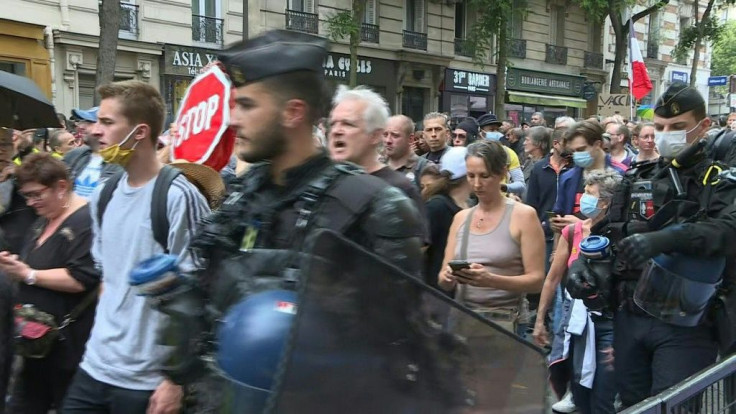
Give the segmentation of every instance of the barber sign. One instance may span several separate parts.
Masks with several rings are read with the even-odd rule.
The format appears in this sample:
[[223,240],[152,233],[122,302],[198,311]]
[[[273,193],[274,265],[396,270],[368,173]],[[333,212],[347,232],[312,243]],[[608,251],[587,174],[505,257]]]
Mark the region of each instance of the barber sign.
[[210,69],[203,73],[193,80],[181,102],[175,123],[179,131],[172,143],[171,160],[183,160],[206,165],[218,171],[227,165],[231,156],[235,139],[235,131],[229,128],[230,114],[231,85],[229,80],[219,67],[213,65]]

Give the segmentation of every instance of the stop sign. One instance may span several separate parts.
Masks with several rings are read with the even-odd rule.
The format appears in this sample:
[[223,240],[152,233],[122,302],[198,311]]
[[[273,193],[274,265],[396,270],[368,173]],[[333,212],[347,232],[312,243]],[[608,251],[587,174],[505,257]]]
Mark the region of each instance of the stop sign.
[[206,165],[219,172],[229,162],[233,149],[235,137],[235,132],[228,126],[230,119],[230,105],[231,85],[229,80],[219,67],[214,66],[193,80],[181,102],[175,123],[178,129],[178,133],[172,141],[172,160],[183,160]]

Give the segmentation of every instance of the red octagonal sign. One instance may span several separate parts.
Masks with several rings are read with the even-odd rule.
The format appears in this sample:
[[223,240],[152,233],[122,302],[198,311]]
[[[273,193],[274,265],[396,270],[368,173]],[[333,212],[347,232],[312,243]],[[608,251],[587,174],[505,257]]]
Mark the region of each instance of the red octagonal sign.
[[214,66],[193,80],[181,102],[177,117],[175,122],[178,128],[178,136],[172,141],[172,160],[183,160],[206,165],[218,171],[227,165],[232,153],[235,137],[235,132],[229,128],[231,85],[229,80],[219,67]]

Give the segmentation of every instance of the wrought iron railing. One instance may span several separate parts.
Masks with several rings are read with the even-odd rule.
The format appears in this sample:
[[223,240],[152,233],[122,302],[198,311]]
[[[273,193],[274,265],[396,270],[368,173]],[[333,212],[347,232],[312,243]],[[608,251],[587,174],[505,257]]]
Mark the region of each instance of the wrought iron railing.
[[192,15],[192,39],[195,41],[223,45],[223,19],[212,17],[197,15]]
[[286,10],[285,16],[286,20],[286,29],[308,33],[317,34],[319,26],[319,16],[316,14],[293,10]]
[[585,51],[584,56],[584,67],[587,68],[603,69],[603,54],[601,53]]
[[522,39],[509,39],[509,44],[508,57],[521,58],[523,59],[526,58],[526,51],[527,41]]
[[472,57],[472,54],[466,44],[466,40],[462,38],[455,38],[454,41],[454,51],[455,55],[470,57]]
[[404,30],[403,33],[403,41],[402,43],[403,47],[408,48],[422,50],[427,50],[427,34]]
[[714,414],[718,413],[729,414],[736,412],[736,354],[709,368],[704,370],[680,383],[621,412],[621,414],[702,413]]
[[559,46],[548,44],[546,44],[546,55],[545,62],[550,63],[562,65],[567,65],[567,58],[568,48],[563,46]]
[[362,23],[361,28],[361,41],[371,43],[379,43],[379,36],[380,30],[378,25],[370,24],[366,23]]
[[138,5],[120,2],[120,23],[119,30],[125,32],[131,33],[137,35],[138,33]]
[[660,58],[659,57],[659,44],[655,41],[649,41],[647,45],[647,58],[656,59]]

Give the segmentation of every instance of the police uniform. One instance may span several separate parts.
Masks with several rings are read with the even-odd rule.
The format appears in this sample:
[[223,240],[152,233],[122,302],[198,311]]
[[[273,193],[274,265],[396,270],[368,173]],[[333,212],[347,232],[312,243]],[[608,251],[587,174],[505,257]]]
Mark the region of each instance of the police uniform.
[[[701,144],[694,143],[682,149],[674,159],[642,164],[628,171],[620,188],[614,196],[609,213],[611,224],[607,234],[618,246],[613,273],[617,298],[615,320],[615,367],[619,393],[624,406],[630,406],[675,384],[715,362],[718,351],[712,324],[706,314],[695,326],[683,326],[675,321],[657,317],[639,300],[635,300],[635,294],[648,288],[640,282],[645,268],[650,268],[663,255],[685,255],[695,260],[733,257],[736,244],[736,209],[734,205],[736,182],[720,174],[728,166],[713,160]],[[683,84],[674,84],[657,101],[655,115],[664,118],[671,118],[705,105],[698,91]],[[700,269],[684,276],[694,280],[705,276]]]
[[[257,293],[276,290],[295,290],[299,285],[304,253],[310,250],[310,236],[320,229],[328,229],[340,234],[416,277],[420,276],[423,227],[413,202],[399,190],[349,164],[335,164],[325,152],[320,152],[302,164],[285,171],[281,184],[273,181],[269,162],[254,163],[243,177],[237,191],[232,193],[219,210],[206,219],[191,242],[191,246],[202,268],[197,274],[198,288],[205,298],[189,301],[207,309],[206,318],[210,329],[234,305]],[[271,31],[222,51],[218,57],[236,87],[296,71],[311,71],[321,74],[323,61],[327,53],[325,39],[289,31]],[[202,363],[191,362],[181,365],[172,363],[168,375],[178,382],[187,382],[201,374]],[[206,313],[187,304],[187,315],[178,315],[192,321],[178,324],[193,332],[199,323],[195,318]],[[196,349],[181,349],[175,353],[177,361],[190,361],[198,358],[185,352],[198,353]],[[177,342],[189,344],[196,340],[189,338]]]

